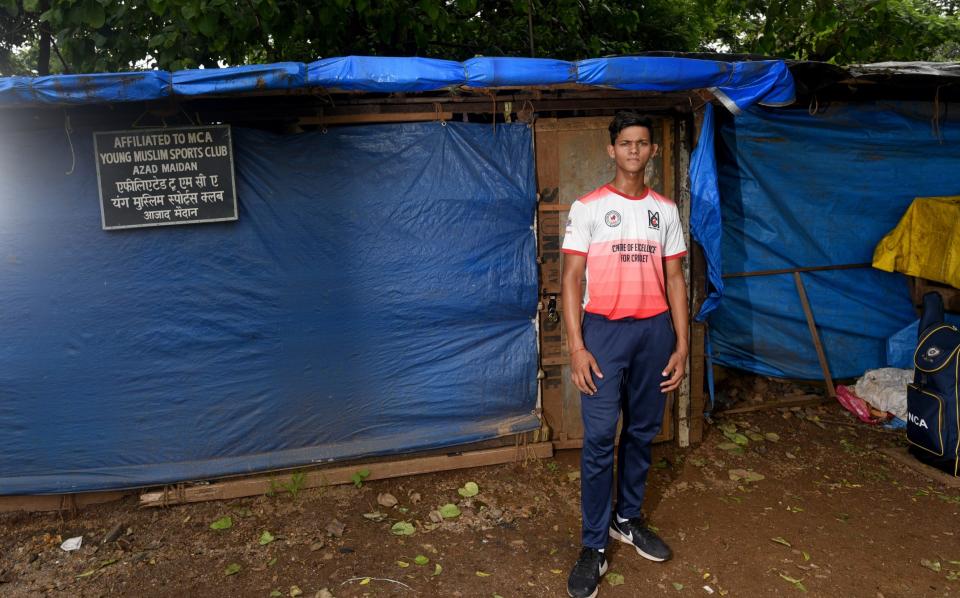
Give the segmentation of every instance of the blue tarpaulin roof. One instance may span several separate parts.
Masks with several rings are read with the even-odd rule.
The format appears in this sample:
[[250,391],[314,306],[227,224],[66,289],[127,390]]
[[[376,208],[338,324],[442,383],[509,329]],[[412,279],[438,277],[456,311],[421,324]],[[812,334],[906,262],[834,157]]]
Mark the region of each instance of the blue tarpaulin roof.
[[713,90],[729,109],[736,111],[758,102],[767,105],[791,104],[794,96],[793,80],[783,61],[728,62],[690,58],[631,56],[591,59],[575,62],[541,58],[476,58],[463,62],[413,57],[375,57],[349,56],[322,59],[309,64],[292,62],[211,69],[196,69],[173,72],[158,71],[0,78],[0,106],[73,105],[155,100],[313,88],[333,90],[388,93],[433,91],[462,86],[481,88],[527,86],[547,86],[577,84],[623,90],[668,92],[705,88]]

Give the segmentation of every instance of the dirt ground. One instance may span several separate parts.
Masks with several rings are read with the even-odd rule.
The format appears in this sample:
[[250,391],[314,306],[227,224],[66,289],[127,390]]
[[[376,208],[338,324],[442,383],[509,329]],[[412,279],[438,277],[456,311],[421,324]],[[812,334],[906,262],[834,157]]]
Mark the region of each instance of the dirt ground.
[[[27,596],[48,593],[71,596],[322,596],[401,596],[520,597],[565,596],[566,577],[579,549],[579,452],[564,450],[551,459],[317,489],[159,509],[139,510],[134,499],[85,509],[73,516],[16,513],[0,515],[0,596]],[[718,419],[706,428],[704,443],[692,449],[656,446],[645,509],[650,522],[674,548],[674,560],[661,564],[647,562],[625,545],[612,542],[607,551],[611,566],[599,596],[786,596],[873,597],[960,596],[960,490],[943,487],[881,455],[877,449],[902,445],[902,435],[856,423],[836,403],[819,407],[758,412]],[[58,546],[63,539],[83,535],[83,547],[69,554]],[[448,504],[458,505],[459,517],[442,518],[433,512]],[[761,383],[769,401],[787,390]],[[118,523],[122,533],[115,542],[101,542]],[[231,527],[215,531],[210,525],[229,515]],[[400,522],[411,523],[413,535],[394,534]],[[466,483],[475,482],[479,493],[468,498],[469,490]]]

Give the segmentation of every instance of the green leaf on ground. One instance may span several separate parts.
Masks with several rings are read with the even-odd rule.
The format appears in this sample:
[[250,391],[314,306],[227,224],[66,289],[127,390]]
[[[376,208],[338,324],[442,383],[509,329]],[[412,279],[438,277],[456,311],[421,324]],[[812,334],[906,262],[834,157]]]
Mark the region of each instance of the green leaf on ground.
[[230,576],[240,572],[242,568],[240,564],[236,563],[230,563],[225,569],[224,573],[226,576]]
[[267,545],[275,541],[275,537],[268,531],[264,530],[260,537],[258,541],[261,546]]
[[751,440],[756,442],[760,442],[766,439],[761,433],[751,431],[747,431],[746,436]]
[[272,598],[280,597],[283,595],[280,591],[276,590],[274,590],[268,595]]
[[723,432],[732,434],[737,432],[737,427],[735,423],[731,422],[725,422],[718,425],[718,428]]
[[395,535],[413,535],[415,532],[415,527],[410,523],[406,521],[400,521],[391,526],[391,533]]
[[441,565],[437,563],[436,562],[434,571],[433,576],[437,576],[440,575],[443,569]]
[[745,446],[749,443],[749,439],[744,434],[733,432],[735,433],[724,432],[724,436],[730,441],[736,444],[741,446]]
[[669,462],[664,458],[662,458],[652,465],[654,467],[658,469],[665,469],[669,467]]
[[231,528],[233,524],[231,516],[225,516],[210,524],[210,529],[215,530],[225,530]]
[[387,518],[388,515],[382,512],[378,511],[368,513],[364,513],[363,516],[365,518],[373,521],[378,522],[382,521]]
[[422,555],[417,555],[414,560],[414,562],[418,565],[422,566],[427,564],[431,561],[426,556]]
[[744,450],[741,446],[735,443],[731,442],[725,442],[717,445],[718,449],[726,451],[733,452],[737,454],[743,454]]
[[921,559],[920,564],[924,567],[938,573],[941,572],[942,568],[940,561],[933,561],[925,559]]
[[475,482],[471,481],[465,484],[464,487],[458,489],[458,494],[465,498],[469,498],[475,496],[479,493],[479,487]]
[[776,443],[780,441],[780,437],[777,433],[771,432],[769,432],[764,434],[764,438],[768,441]]
[[802,579],[796,579],[789,576],[783,573],[779,573],[779,576],[786,581],[794,585],[797,590],[803,592],[807,592],[807,590],[802,583]]
[[357,488],[362,487],[364,480],[370,475],[370,471],[367,469],[357,470],[351,477],[351,480]]
[[802,555],[803,559],[805,562],[809,561],[811,557],[810,556],[806,551],[802,551]]
[[729,480],[735,481],[756,482],[765,479],[765,476],[752,470],[742,469],[732,469],[728,471]]
[[605,575],[605,579],[609,585],[614,586],[618,586],[624,584],[624,577],[622,574],[614,572],[610,572]]
[[119,559],[111,559],[102,561],[96,566],[82,573],[77,575],[76,578],[81,578],[88,577],[92,575],[98,571],[104,568],[117,562]]
[[792,547],[792,544],[788,541],[783,538],[778,536],[778,537],[771,538],[771,542],[772,541],[776,543],[781,544],[787,547]]
[[443,518],[447,519],[451,519],[459,517],[461,513],[460,509],[454,504],[450,503],[444,505],[439,508],[439,512]]
[[397,560],[396,563],[399,567],[403,568],[407,568],[410,567],[410,563],[401,560]]
[[675,590],[680,591],[684,589],[684,585],[681,583],[676,582],[672,582],[672,586],[673,586]]
[[475,573],[476,576],[481,577],[487,577],[491,576],[491,574],[483,571],[477,570]]

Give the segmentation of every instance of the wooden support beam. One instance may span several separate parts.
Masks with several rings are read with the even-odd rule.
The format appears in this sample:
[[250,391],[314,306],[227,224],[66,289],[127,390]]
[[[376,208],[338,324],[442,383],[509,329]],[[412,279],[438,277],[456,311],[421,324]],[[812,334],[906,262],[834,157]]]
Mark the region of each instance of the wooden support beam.
[[78,509],[89,505],[98,504],[120,500],[132,492],[122,491],[106,491],[86,493],[51,495],[32,495],[0,496],[0,513],[18,511],[34,512],[57,511],[69,511]]
[[827,388],[830,398],[836,398],[836,393],[829,367],[810,306],[802,279],[799,272],[793,272],[795,282],[813,342]]
[[452,120],[453,114],[447,111],[432,111],[430,112],[404,112],[347,114],[301,117],[298,121],[300,125],[311,125],[320,126],[354,124],[375,123],[412,122],[437,121]]
[[785,399],[777,401],[766,402],[754,405],[723,410],[715,413],[716,416],[723,416],[784,408],[818,405],[833,402],[834,398],[824,397],[805,397],[793,399]]
[[[525,458],[547,458],[553,455],[553,445],[549,441],[526,445],[489,449],[456,454],[422,457],[395,461],[367,463],[312,470],[305,472],[303,488],[313,488],[332,485],[352,483],[352,477],[358,470],[365,469],[369,471],[368,481],[435,472],[506,463]],[[218,482],[206,485],[189,487],[175,491],[155,491],[142,494],[139,503],[140,507],[155,507],[215,500],[224,500],[265,494],[275,489],[275,484],[283,481],[291,475],[290,470],[271,474]]]

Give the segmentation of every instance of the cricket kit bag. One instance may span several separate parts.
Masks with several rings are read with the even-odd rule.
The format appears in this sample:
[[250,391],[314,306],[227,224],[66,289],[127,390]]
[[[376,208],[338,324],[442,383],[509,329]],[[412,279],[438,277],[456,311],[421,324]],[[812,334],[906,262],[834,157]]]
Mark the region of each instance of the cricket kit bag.
[[960,330],[943,322],[942,298],[932,293],[924,297],[924,312],[921,320],[918,346],[914,355],[915,375],[913,384],[908,385],[907,404],[908,411],[907,434],[911,453],[920,460],[952,475],[960,477],[960,397],[958,393],[958,379],[960,364]]

